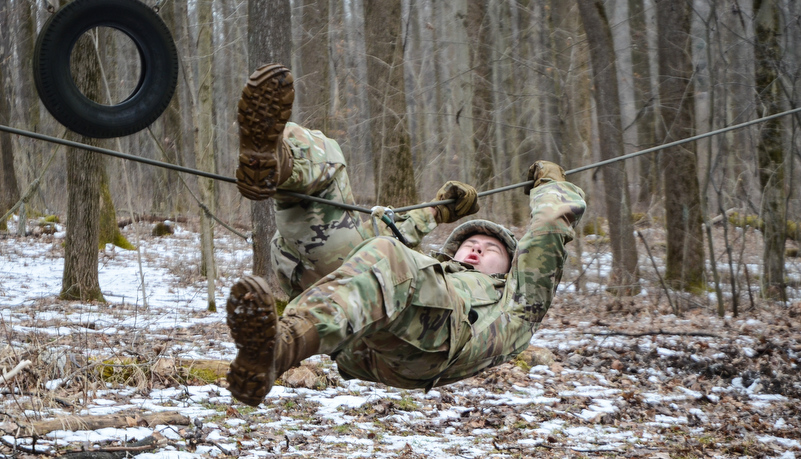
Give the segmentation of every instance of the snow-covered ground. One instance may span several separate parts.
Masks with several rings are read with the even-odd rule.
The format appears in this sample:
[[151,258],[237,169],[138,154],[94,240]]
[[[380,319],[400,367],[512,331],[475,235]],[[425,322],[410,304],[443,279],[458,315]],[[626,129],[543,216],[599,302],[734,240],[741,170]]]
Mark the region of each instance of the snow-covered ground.
[[[32,239],[0,234],[0,366],[7,372],[26,359],[33,364],[0,387],[0,455],[21,457],[94,450],[111,452],[128,442],[154,436],[156,446],[129,452],[143,458],[248,457],[322,457],[465,458],[550,456],[565,457],[797,457],[801,452],[801,304],[796,282],[790,304],[749,303],[743,291],[739,317],[717,318],[715,298],[684,298],[681,316],[674,315],[656,279],[648,282],[650,260],[642,255],[644,293],[618,301],[604,291],[603,280],[611,262],[604,245],[585,241],[583,257],[588,278],[583,289],[576,289],[575,273],[566,273],[554,306],[532,341],[533,357],[508,363],[463,382],[429,391],[400,390],[373,383],[342,380],[328,357],[315,357],[287,374],[257,410],[233,401],[223,379],[190,372],[185,362],[215,360],[230,361],[236,353],[225,326],[224,304],[229,287],[251,267],[251,248],[242,240],[219,230],[215,248],[219,271],[215,300],[221,312],[207,312],[206,281],[199,276],[199,236],[189,228],[177,226],[176,234],[156,239],[146,224],[140,225],[142,273],[137,252],[108,248],[100,255],[100,282],[107,304],[58,301],[63,267],[63,232]],[[23,429],[52,419],[60,421],[119,413],[131,421],[126,424],[89,430],[53,430],[35,438]],[[189,422],[149,425],[144,419],[155,413],[182,415]],[[788,275],[798,277],[797,260],[789,260]],[[125,236],[136,241],[131,226]]]

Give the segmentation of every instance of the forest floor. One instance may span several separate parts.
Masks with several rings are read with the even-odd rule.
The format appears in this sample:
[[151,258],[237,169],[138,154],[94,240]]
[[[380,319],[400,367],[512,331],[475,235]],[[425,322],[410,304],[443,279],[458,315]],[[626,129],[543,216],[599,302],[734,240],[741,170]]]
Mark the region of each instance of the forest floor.
[[[631,457],[656,458],[749,457],[801,458],[801,260],[788,257],[789,303],[774,303],[758,299],[758,289],[745,281],[755,282],[759,272],[759,233],[732,232],[738,269],[738,316],[733,316],[730,288],[726,288],[725,315],[719,318],[713,288],[707,297],[665,293],[641,241],[639,246],[643,291],[635,297],[617,298],[606,291],[604,281],[612,259],[602,238],[583,239],[581,272],[573,264],[567,269],[552,308],[532,340],[531,354],[456,384],[425,391],[393,389],[380,384],[343,380],[328,357],[316,357],[284,375],[259,409],[234,402],[219,369],[200,368],[200,362],[229,362],[236,353],[225,326],[224,301],[232,283],[250,270],[252,259],[248,244],[219,230],[215,248],[220,270],[215,297],[220,312],[207,312],[206,283],[199,275],[199,238],[191,224],[178,225],[174,235],[153,238],[148,224],[139,225],[142,273],[137,252],[108,248],[100,254],[100,281],[107,303],[66,302],[58,299],[63,267],[63,227],[54,234],[23,238],[0,233],[0,367],[7,373],[26,359],[32,363],[0,386],[0,456],[24,458],[50,456],[107,458],[138,454],[139,458],[262,457],[516,458],[521,457]],[[664,234],[655,228],[640,228],[660,270]],[[720,228],[715,230],[718,267],[728,266]],[[171,421],[147,421],[155,413],[174,416]],[[154,444],[137,448],[126,442],[146,439]],[[136,243],[133,226],[127,226],[124,235]],[[442,240],[443,232],[432,236],[431,246]]]

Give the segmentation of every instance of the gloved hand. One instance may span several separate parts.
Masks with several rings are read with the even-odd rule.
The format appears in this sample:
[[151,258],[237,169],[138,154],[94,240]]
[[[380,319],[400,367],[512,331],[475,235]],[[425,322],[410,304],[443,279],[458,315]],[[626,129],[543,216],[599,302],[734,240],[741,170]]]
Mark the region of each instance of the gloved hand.
[[534,183],[525,186],[524,191],[528,195],[532,189],[538,186],[542,183],[542,179],[550,179],[554,181],[566,181],[564,169],[559,165],[549,161],[540,160],[533,163],[528,170],[528,181],[534,181]]
[[478,212],[479,208],[477,200],[477,191],[473,186],[457,181],[448,181],[437,191],[436,200],[438,201],[442,200],[455,199],[453,203],[436,205],[437,215],[436,219],[437,223],[452,223],[465,216]]

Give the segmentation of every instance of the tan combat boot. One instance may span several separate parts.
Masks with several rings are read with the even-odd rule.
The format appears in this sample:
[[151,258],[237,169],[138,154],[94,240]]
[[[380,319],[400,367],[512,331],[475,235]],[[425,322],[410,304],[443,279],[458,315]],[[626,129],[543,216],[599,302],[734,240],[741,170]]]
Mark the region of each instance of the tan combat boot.
[[293,77],[288,69],[278,64],[269,64],[258,68],[249,78],[238,105],[238,119],[240,134],[240,150],[239,163],[236,173],[237,185],[241,195],[253,200],[267,199],[275,194],[278,186],[291,176],[293,161],[291,153],[283,141],[283,130],[291,115],[294,98]]
[[245,276],[232,287],[227,303],[227,322],[233,339],[238,349],[238,354],[230,365],[227,377],[229,389],[235,398],[251,406],[258,406],[270,391],[276,379],[286,371],[319,351],[320,341],[315,325],[315,321],[310,317],[289,311],[286,316],[279,318],[276,313],[275,302],[264,279],[253,276]]

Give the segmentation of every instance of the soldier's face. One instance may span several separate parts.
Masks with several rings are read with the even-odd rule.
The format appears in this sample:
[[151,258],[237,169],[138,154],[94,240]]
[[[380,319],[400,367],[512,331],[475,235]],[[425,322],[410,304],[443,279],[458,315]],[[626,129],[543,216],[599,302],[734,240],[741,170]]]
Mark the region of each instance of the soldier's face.
[[463,242],[455,254],[454,259],[471,265],[480,272],[487,274],[505,273],[508,272],[510,265],[509,255],[501,242],[496,238],[491,236],[480,234],[476,234],[471,236]]

